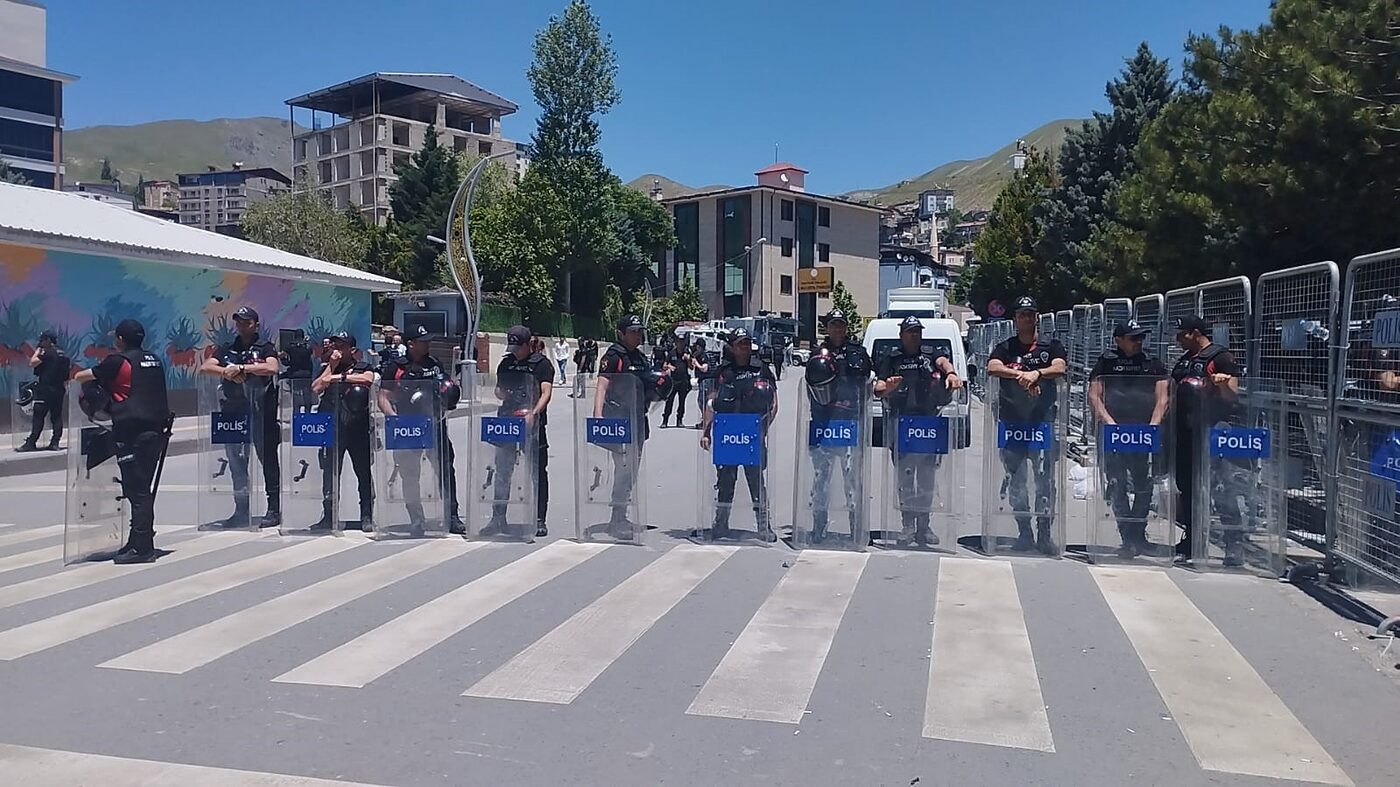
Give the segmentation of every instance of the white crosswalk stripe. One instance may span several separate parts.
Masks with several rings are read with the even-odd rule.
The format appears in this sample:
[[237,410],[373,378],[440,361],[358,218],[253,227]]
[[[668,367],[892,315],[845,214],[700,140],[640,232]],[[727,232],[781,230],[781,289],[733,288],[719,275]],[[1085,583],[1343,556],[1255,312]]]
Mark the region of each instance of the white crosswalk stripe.
[[3,765],[6,779],[10,784],[55,785],[102,785],[106,787],[187,787],[193,784],[208,787],[374,787],[351,782],[219,768],[0,744],[0,761]]
[[50,537],[63,535],[64,528],[62,524],[22,529],[12,532],[0,534],[0,547],[8,546],[13,544],[24,543]]
[[0,558],[0,574],[10,571],[51,562],[61,561],[63,557],[63,545],[44,547],[26,552],[18,553]]

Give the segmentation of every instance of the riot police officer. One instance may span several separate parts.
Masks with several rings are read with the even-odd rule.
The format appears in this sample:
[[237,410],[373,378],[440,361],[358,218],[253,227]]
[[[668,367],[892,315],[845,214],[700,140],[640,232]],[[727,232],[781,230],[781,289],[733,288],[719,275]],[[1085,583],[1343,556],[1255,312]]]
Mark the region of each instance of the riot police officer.
[[[199,369],[199,374],[222,377],[219,396],[224,413],[248,413],[251,441],[263,473],[268,504],[266,516],[262,516],[259,527],[280,527],[280,467],[279,462],[280,428],[277,417],[278,391],[274,381],[279,370],[279,354],[274,346],[259,335],[260,319],[256,310],[245,305],[232,314],[236,332],[233,340],[217,348]],[[224,446],[234,493],[235,509],[231,516],[219,524],[230,529],[249,526],[249,447],[245,444],[228,444]]]
[[[997,405],[1001,420],[1029,423],[1053,421],[1058,406],[1056,384],[1040,384],[1064,377],[1067,372],[1067,355],[1062,344],[1056,339],[1042,340],[1038,333],[1039,313],[1034,298],[1023,296],[1017,300],[1014,315],[1015,334],[994,346],[988,361],[987,375],[1003,380]],[[1018,551],[1039,550],[1046,554],[1054,554],[1058,548],[1051,535],[1052,518],[1049,514],[1055,504],[1058,448],[1033,453],[1024,445],[1008,445],[998,450],[1009,482],[1007,490],[1016,514],[1018,537],[1012,548]],[[1038,494],[1036,532],[1032,534],[1026,471],[1029,463]]]
[[370,389],[375,381],[375,373],[370,365],[357,357],[355,337],[344,330],[329,337],[332,349],[319,376],[312,383],[312,391],[320,397],[318,412],[335,412],[335,448],[322,449],[323,518],[312,526],[311,530],[329,530],[334,527],[338,514],[335,504],[339,490],[335,487],[347,452],[357,479],[361,530],[373,533],[373,493],[371,455]]
[[16,451],[23,452],[38,450],[37,442],[42,433],[45,420],[49,421],[52,428],[52,436],[48,446],[48,450],[58,450],[62,438],[64,404],[66,397],[66,386],[72,367],[72,361],[57,344],[57,334],[51,330],[45,330],[39,336],[38,345],[28,361],[34,372],[32,426],[28,437]]
[[[637,314],[623,316],[617,327],[618,340],[604,352],[598,366],[597,389],[593,410],[593,417],[627,418],[638,423],[641,434],[635,453],[613,453],[614,467],[611,517],[608,530],[614,537],[625,540],[632,538],[634,530],[643,524],[627,522],[627,502],[632,495],[640,468],[641,450],[649,436],[649,424],[646,411],[649,402],[661,393],[659,385],[666,388],[665,394],[670,394],[670,377],[651,368],[651,362],[639,348],[645,337],[644,322]],[[637,376],[642,398],[629,401],[623,396],[608,393],[612,385],[622,386],[614,378],[626,374]]]
[[129,538],[113,559],[115,563],[149,563],[158,557],[154,544],[154,503],[162,464],[168,448],[174,417],[168,406],[165,370],[158,356],[143,349],[146,328],[138,321],[124,318],[114,329],[116,353],[107,356],[96,368],[79,371],[74,380],[84,384],[84,399],[104,408],[111,417],[111,433],[121,475],[122,494],[130,506],[131,517]]
[[[770,368],[755,356],[750,333],[742,328],[731,332],[728,338],[729,357],[718,365],[713,389],[705,412],[700,443],[702,450],[710,451],[714,414],[719,413],[753,413],[761,415],[760,464],[743,466],[746,483],[754,508],[759,538],[768,542],[777,541],[769,517],[765,474],[768,458],[768,430],[777,414],[778,405],[775,376]],[[739,470],[737,465],[717,466],[717,508],[711,532],[714,539],[727,537],[730,514]]]
[[[832,309],[825,317],[825,338],[809,361],[807,369],[808,398],[812,422],[819,423],[840,420],[862,421],[864,414],[859,410],[868,406],[865,387],[873,371],[871,359],[864,348],[849,336],[849,321],[841,309]],[[813,508],[812,543],[820,543],[825,539],[828,522],[828,491],[833,461],[840,461],[853,538],[863,525],[859,520],[864,510],[863,472],[859,464],[860,453],[848,448],[813,446],[810,451],[813,468],[812,504]]]
[[[441,446],[442,453],[430,452],[429,459],[439,476],[441,492],[447,505],[450,533],[466,535],[466,527],[460,516],[455,468],[455,453],[447,427],[447,414],[460,402],[460,389],[447,370],[430,352],[433,336],[425,326],[419,325],[410,337],[404,355],[386,354],[379,373],[382,385],[379,398],[380,410],[387,415],[406,414],[412,406],[410,401],[412,394],[423,392],[419,387],[402,390],[385,385],[390,381],[429,380],[440,405],[435,444]],[[400,468],[406,499],[420,499],[420,466],[414,462],[405,462]],[[421,526],[424,517],[421,503],[409,503],[408,508],[413,525]]]
[[935,487],[934,475],[938,459],[937,455],[899,451],[895,449],[899,416],[933,416],[952,400],[952,391],[964,386],[946,352],[935,345],[926,350],[923,344],[923,323],[913,315],[904,318],[900,325],[900,347],[881,358],[874,391],[883,403],[884,444],[888,447],[898,475],[897,504],[900,511],[902,531],[896,543],[906,547],[911,541],[922,548],[940,542],[930,527],[930,515]]
[[[1088,401],[1098,423],[1103,425],[1132,424],[1161,425],[1168,409],[1170,388],[1166,367],[1157,359],[1146,353],[1143,343],[1150,330],[1131,320],[1115,324],[1113,335],[1116,347],[1103,353],[1089,374]],[[1153,455],[1149,453],[1117,453],[1105,452],[1102,457],[1109,501],[1118,524],[1121,542],[1120,556],[1127,557],[1150,553],[1154,546],[1148,542],[1146,531],[1152,500]]]
[[[499,385],[504,375],[506,379],[523,377],[532,381],[535,388],[533,406],[523,415],[527,428],[534,431],[537,440],[536,493],[536,538],[548,536],[546,521],[549,496],[547,411],[552,395],[555,364],[542,353],[542,345],[537,349],[531,330],[520,324],[509,329],[507,336],[508,353],[502,358],[496,369],[498,384],[496,395],[502,402],[503,414],[514,414],[513,391],[505,390]],[[515,468],[514,454],[517,448],[512,445],[498,447],[496,483],[500,489],[508,488]],[[498,493],[491,520],[483,531],[483,535],[499,535],[507,529],[505,495]],[[511,461],[506,461],[501,452],[512,452]]]
[[693,364],[691,352],[683,335],[676,334],[672,348],[667,353],[666,363],[673,386],[665,401],[662,423],[663,428],[667,426],[673,409],[673,404],[677,403],[675,427],[684,428],[686,403],[691,387],[691,368]]
[[[1176,519],[1185,532],[1176,547],[1177,559],[1189,560],[1192,556],[1194,497],[1197,486],[1203,482],[1197,460],[1206,429],[1217,422],[1230,420],[1236,408],[1241,370],[1231,352],[1211,339],[1211,326],[1200,316],[1177,317],[1175,325],[1177,343],[1184,351],[1172,371],[1178,410],[1175,419],[1175,482],[1179,493]],[[1225,566],[1239,566],[1244,561],[1240,529],[1242,514],[1236,505],[1223,505],[1220,515],[1224,530]],[[1226,465],[1247,460],[1223,459]]]

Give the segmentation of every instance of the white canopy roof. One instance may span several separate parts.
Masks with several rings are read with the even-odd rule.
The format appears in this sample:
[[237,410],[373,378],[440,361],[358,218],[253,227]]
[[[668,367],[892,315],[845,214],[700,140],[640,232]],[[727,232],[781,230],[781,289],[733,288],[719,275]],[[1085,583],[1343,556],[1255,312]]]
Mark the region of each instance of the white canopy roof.
[[230,269],[252,274],[311,281],[380,292],[400,290],[400,282],[355,269],[149,216],[129,209],[54,190],[0,183],[0,242],[34,245],[58,250],[126,257],[180,265]]

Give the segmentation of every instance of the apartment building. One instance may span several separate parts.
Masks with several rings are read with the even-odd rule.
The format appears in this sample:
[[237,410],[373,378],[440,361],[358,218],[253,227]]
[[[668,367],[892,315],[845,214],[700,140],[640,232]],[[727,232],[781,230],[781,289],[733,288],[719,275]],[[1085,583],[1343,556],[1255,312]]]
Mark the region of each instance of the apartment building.
[[685,278],[695,281],[713,316],[736,317],[767,313],[799,319],[799,339],[815,340],[819,316],[831,308],[830,294],[798,294],[797,282],[802,270],[831,266],[834,278],[850,291],[862,315],[872,316],[879,312],[880,220],[883,209],[805,191],[806,170],[788,163],[777,163],[756,172],[757,185],[692,194],[660,200],[673,214],[678,243],[656,266],[661,291],[669,293]]
[[180,191],[177,183],[170,180],[153,180],[141,182],[143,201],[145,207],[153,209],[178,209]]
[[63,88],[78,78],[46,67],[46,8],[33,0],[0,0],[0,156],[12,171],[33,186],[62,190],[64,171],[62,149],[63,112]]
[[290,189],[291,181],[286,175],[272,168],[257,168],[245,169],[236,162],[230,170],[219,170],[213,167],[202,173],[178,174],[180,223],[241,238],[238,226],[249,205]]
[[390,214],[389,187],[396,179],[395,166],[407,161],[422,145],[429,126],[435,127],[439,143],[455,152],[483,156],[508,152],[500,161],[508,170],[522,172],[525,164],[517,160],[517,143],[502,137],[501,118],[517,111],[517,104],[454,75],[378,72],[287,100],[295,130],[297,109],[310,110],[310,130],[293,136],[294,178],[303,178],[328,191],[337,209],[353,207],[382,225]]

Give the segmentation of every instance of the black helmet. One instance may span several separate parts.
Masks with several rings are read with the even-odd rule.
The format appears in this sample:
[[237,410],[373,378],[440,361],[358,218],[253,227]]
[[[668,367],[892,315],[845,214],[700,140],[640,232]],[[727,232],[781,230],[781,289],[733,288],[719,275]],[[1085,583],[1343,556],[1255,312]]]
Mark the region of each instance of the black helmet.
[[805,379],[807,383],[809,395],[815,404],[822,405],[829,404],[833,397],[837,372],[837,366],[834,358],[824,350],[812,356],[806,365]]
[[35,387],[38,381],[31,381],[20,384],[15,399],[15,403],[24,415],[32,417],[33,415],[35,400]]
[[90,422],[105,429],[110,428],[112,418],[108,411],[112,402],[111,395],[103,385],[95,380],[82,384],[80,391],[79,406]]
[[340,397],[341,413],[347,418],[357,418],[369,412],[370,392],[369,386],[356,384],[344,389]]
[[445,410],[454,410],[460,403],[462,394],[461,389],[457,382],[447,377],[445,377],[439,381],[438,390],[442,408]]
[[744,392],[742,402],[742,412],[753,413],[767,413],[771,408],[776,396],[776,391],[772,383],[764,378],[754,379],[748,390]]
[[641,374],[647,402],[652,403],[664,401],[669,397],[674,388],[674,382],[667,372],[655,370],[649,370]]

